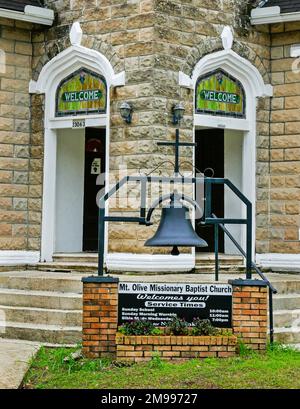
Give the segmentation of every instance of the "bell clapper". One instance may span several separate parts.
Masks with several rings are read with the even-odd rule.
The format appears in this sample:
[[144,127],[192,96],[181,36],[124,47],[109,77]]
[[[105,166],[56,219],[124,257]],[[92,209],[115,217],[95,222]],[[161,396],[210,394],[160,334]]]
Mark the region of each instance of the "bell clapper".
[[180,254],[179,250],[177,246],[173,246],[171,253],[172,256],[178,256]]

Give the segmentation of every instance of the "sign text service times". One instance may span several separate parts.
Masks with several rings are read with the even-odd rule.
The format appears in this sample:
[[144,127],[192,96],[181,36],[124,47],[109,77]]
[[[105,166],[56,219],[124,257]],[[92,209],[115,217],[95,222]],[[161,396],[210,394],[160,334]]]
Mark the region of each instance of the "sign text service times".
[[164,326],[176,316],[183,318],[191,324],[194,318],[210,319],[214,326],[218,327],[231,328],[232,294],[232,286],[225,284],[220,284],[206,283],[202,284],[186,283],[147,283],[143,282],[137,283],[128,282],[119,284],[119,312],[118,317],[119,325],[132,320],[145,320],[150,321],[157,326]]

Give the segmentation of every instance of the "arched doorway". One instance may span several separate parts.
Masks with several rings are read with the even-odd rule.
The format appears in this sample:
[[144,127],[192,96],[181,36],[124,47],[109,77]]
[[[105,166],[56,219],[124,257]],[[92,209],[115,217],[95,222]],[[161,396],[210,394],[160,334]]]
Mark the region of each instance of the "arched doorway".
[[[198,146],[195,152],[195,164],[202,172],[206,168],[214,168],[214,176],[229,177],[251,201],[255,210],[256,196],[256,103],[257,97],[266,97],[272,95],[272,86],[264,83],[263,79],[256,67],[229,48],[225,49],[205,56],[197,63],[191,77],[181,72],[179,74],[179,82],[181,86],[193,89],[194,93],[194,136]],[[222,218],[222,214],[227,217],[243,215],[243,210],[227,192],[219,192],[215,201],[217,205],[216,211]],[[228,227],[245,249],[245,236],[239,226]],[[233,254],[237,251],[224,237],[219,250],[229,254]],[[253,217],[253,231],[255,235],[255,217]],[[253,242],[253,256],[255,252],[255,236]],[[225,79],[224,86],[219,84]],[[199,88],[199,84],[204,84],[203,88]],[[212,233],[207,233],[208,237]]]
[[[113,86],[121,86],[125,84],[125,73],[115,74],[113,68],[107,58],[97,51],[81,46],[82,33],[78,22],[73,24],[70,35],[72,46],[60,53],[43,67],[37,82],[31,81],[30,93],[45,94],[44,143],[44,165],[41,253],[41,261],[52,261],[54,251],[79,251],[84,249],[84,223],[85,190],[88,183],[86,175],[95,177],[98,172],[105,172],[106,181],[109,177],[110,104],[109,95],[109,89]],[[89,167],[89,173],[85,167],[90,151],[85,149],[90,139],[98,139],[102,145],[101,158],[97,148],[92,162]]]

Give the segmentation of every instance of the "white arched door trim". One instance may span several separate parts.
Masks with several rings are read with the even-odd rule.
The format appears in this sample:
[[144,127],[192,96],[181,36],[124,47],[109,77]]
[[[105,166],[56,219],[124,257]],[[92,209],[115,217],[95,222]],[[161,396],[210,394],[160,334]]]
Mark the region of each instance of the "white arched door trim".
[[206,55],[196,64],[191,77],[182,72],[179,72],[179,84],[183,87],[193,89],[194,93],[194,107],[195,105],[195,93],[196,83],[199,77],[216,69],[221,68],[229,74],[239,80],[244,87],[246,98],[246,119],[238,119],[226,117],[197,114],[194,113],[194,129],[198,126],[224,129],[239,130],[244,132],[243,157],[243,174],[242,176],[243,192],[251,201],[253,205],[253,258],[255,255],[255,215],[256,193],[256,110],[258,97],[269,97],[273,95],[273,87],[269,84],[265,84],[263,79],[258,69],[247,60],[239,55],[229,48]]
[[106,178],[108,181],[109,175],[109,167],[110,117],[110,106],[109,91],[110,87],[125,85],[125,71],[115,75],[114,70],[108,59],[98,51],[87,48],[80,45],[82,34],[79,23],[74,23],[70,35],[72,46],[60,53],[45,65],[41,71],[37,82],[31,80],[29,92],[39,94],[45,94],[44,135],[44,166],[43,189],[42,222],[41,245],[41,261],[52,261],[54,251],[55,231],[55,202],[56,180],[56,148],[57,142],[56,129],[71,128],[74,117],[60,118],[55,118],[55,101],[57,88],[62,80],[80,68],[86,68],[101,75],[105,78],[107,85],[107,113],[98,115],[76,116],[77,120],[86,119],[86,126],[101,126],[106,127]]

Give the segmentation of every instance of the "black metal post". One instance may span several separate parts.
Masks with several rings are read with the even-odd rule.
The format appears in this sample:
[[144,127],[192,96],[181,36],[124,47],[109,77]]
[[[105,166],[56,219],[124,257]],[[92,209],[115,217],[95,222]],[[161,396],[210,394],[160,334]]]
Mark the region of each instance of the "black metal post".
[[141,201],[140,216],[141,218],[145,218],[146,214],[146,210],[147,190],[147,179],[143,178],[141,181]]
[[215,259],[215,280],[218,281],[219,281],[219,259],[218,255],[219,249],[219,228],[218,224],[215,224],[214,227],[214,241]]
[[103,277],[104,273],[104,256],[105,236],[105,204],[103,204],[103,207],[100,207],[99,210],[98,232],[98,275]]
[[205,179],[205,219],[210,218],[211,218],[211,200],[212,188],[211,181],[207,179]]
[[270,343],[273,344],[274,340],[274,331],[273,314],[273,292],[271,288],[269,286],[269,319],[270,337]]
[[175,158],[175,169],[174,167],[175,174],[176,176],[179,172],[179,148],[178,150],[179,142],[179,129],[176,129],[176,141]]
[[252,279],[252,204],[248,202],[247,207],[247,222],[246,229],[247,227],[246,240],[246,278],[248,279]]

